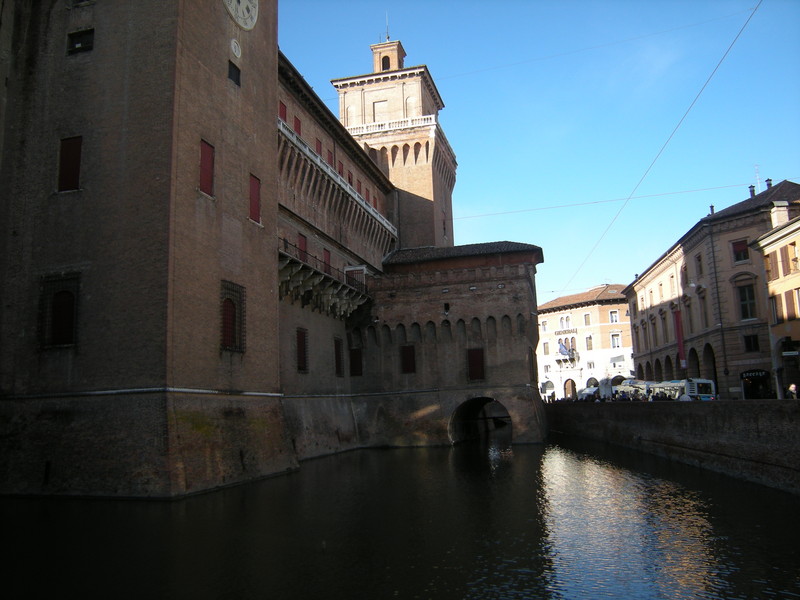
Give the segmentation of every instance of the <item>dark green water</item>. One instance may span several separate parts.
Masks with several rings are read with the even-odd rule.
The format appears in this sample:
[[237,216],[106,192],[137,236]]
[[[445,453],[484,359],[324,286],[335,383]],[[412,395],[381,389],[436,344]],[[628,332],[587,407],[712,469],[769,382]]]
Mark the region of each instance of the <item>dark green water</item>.
[[175,502],[0,498],[4,585],[13,598],[79,598],[450,599],[737,599],[741,598],[800,599],[800,498],[632,452],[571,443],[564,445],[499,447],[493,446],[358,451],[306,462],[297,473]]

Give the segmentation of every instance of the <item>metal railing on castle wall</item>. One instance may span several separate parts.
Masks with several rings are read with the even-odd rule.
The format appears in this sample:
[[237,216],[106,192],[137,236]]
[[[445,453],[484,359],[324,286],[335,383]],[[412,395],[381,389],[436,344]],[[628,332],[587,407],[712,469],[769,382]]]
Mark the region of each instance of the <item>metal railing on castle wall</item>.
[[285,238],[279,237],[280,244],[279,248],[281,253],[296,259],[315,270],[332,278],[339,282],[349,286],[361,293],[368,294],[367,289],[365,271],[344,271],[335,267],[316,256],[290,242]]
[[279,117],[278,122],[279,131],[288,139],[310,160],[333,180],[357,203],[384,227],[395,237],[397,236],[397,229],[392,223],[370,204],[349,184],[345,178],[313,151],[311,147],[283,121]]

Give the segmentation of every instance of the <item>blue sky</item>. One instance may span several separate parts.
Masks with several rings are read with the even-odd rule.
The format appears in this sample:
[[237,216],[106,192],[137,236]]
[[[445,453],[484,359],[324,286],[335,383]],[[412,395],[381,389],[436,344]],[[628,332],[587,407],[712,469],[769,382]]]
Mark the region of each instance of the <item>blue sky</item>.
[[333,112],[338,115],[337,95],[329,80],[372,71],[370,45],[385,40],[388,16],[390,39],[401,41],[407,53],[406,66],[427,65],[445,102],[439,119],[459,162],[453,197],[455,244],[508,240],[539,245],[545,252],[536,279],[539,304],[604,283],[629,284],[714,206],[717,211],[749,197],[749,185],[765,190],[764,179],[800,181],[800,0],[531,0],[405,0],[401,3],[358,0],[279,0],[279,42],[282,50]]

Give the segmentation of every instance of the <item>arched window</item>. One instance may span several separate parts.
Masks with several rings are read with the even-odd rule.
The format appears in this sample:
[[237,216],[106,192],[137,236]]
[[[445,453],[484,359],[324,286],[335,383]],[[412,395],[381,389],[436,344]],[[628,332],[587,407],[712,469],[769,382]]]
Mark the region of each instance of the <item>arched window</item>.
[[220,346],[221,350],[240,352],[245,352],[245,288],[230,281],[222,281],[221,286],[220,306],[221,330]]
[[390,58],[389,56],[385,56],[383,57],[382,58],[382,71],[386,71],[390,70]]

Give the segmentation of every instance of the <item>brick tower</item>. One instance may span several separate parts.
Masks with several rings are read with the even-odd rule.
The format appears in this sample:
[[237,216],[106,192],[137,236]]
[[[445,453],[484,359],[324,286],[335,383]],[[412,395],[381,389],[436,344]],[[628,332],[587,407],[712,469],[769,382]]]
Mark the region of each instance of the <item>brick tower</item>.
[[453,246],[452,209],[452,191],[455,184],[456,158],[438,122],[438,112],[445,106],[426,65],[405,68],[405,53],[401,41],[388,41],[371,46],[373,57],[373,73],[339,79],[331,81],[339,95],[339,118],[351,134],[385,170],[398,190],[397,218],[401,247]]

